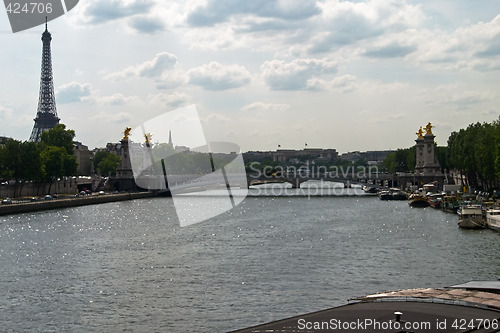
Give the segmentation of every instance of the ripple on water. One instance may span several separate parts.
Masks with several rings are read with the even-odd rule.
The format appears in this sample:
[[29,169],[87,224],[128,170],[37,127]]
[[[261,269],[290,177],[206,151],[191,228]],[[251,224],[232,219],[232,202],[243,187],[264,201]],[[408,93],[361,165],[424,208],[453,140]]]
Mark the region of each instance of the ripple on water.
[[410,209],[406,202],[382,202],[374,198],[338,197],[255,197],[247,199],[233,210],[202,223],[182,228],[178,224],[172,201],[164,198],[130,201],[3,217],[0,224],[0,287],[2,291],[0,319],[6,331],[123,331],[220,332],[342,304],[350,298],[369,293],[403,288],[440,287],[469,280],[494,279],[500,274],[498,247],[499,234],[486,230],[468,232],[456,227],[456,216],[431,209]]

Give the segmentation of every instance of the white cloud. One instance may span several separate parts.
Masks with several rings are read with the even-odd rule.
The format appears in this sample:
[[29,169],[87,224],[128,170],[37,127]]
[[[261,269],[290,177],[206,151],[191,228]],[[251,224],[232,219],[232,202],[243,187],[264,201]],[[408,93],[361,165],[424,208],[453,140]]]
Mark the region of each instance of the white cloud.
[[[429,89],[424,89],[419,93],[426,101],[430,105],[450,106],[461,109],[466,109],[480,105],[485,102],[500,101],[500,93],[490,90],[479,90],[473,89],[465,84],[450,84],[446,85],[442,85]],[[432,98],[426,97],[427,96],[432,96]]]
[[227,65],[225,66],[217,62],[211,62],[208,64],[188,70],[189,83],[202,87],[207,90],[227,90],[242,87],[250,83],[251,77],[250,73],[243,66],[235,65]]
[[98,103],[104,105],[110,105],[114,106],[129,105],[133,103],[141,103],[140,99],[136,96],[126,96],[121,93],[116,93],[110,96],[106,96],[98,97],[97,100]]
[[164,90],[172,89],[180,87],[188,81],[188,77],[186,73],[179,69],[170,71],[164,72],[161,77],[155,80],[157,89]]
[[155,57],[151,60],[132,66],[126,68],[121,71],[110,74],[104,77],[106,79],[119,80],[130,77],[160,77],[167,71],[174,69],[177,65],[178,60],[176,56],[167,52],[162,52],[155,55]]
[[92,94],[92,89],[90,84],[88,83],[81,84],[81,83],[74,81],[67,84],[60,86],[56,91],[56,103],[62,104],[80,102],[88,101]]
[[75,7],[81,15],[85,22],[96,24],[100,24],[119,19],[136,15],[139,13],[144,13],[150,10],[155,3],[151,1],[135,0],[95,0],[91,1],[81,1],[77,7]]
[[263,17],[271,17],[286,20],[296,20],[305,19],[317,15],[319,11],[315,0],[264,0],[242,1],[228,1],[208,0],[204,5],[196,7],[187,17],[187,21],[190,25],[197,26],[211,26],[229,20],[232,16],[241,15],[249,15]]
[[[404,136],[410,133],[412,144],[415,122],[420,123],[418,116],[449,122],[449,128],[456,130],[472,121],[491,121],[499,104],[500,36],[500,19],[496,0],[481,1],[481,6],[464,1],[382,0],[258,0],[254,1],[174,0],[167,2],[156,0],[85,0],[67,15],[48,24],[53,38],[55,80],[66,84],[57,88],[57,102],[62,120],[76,119],[70,125],[79,133],[88,131],[88,140],[122,131],[122,124],[105,123],[130,117],[146,117],[195,102],[206,116],[217,112],[241,126],[232,129],[242,146],[252,149],[267,147],[270,137],[251,137],[253,130],[279,138],[280,142],[304,144],[294,131],[299,128],[325,143],[358,149],[374,146],[386,148],[405,142]],[[38,34],[4,35],[13,52],[0,53],[6,82],[0,117],[11,117],[8,121],[0,122],[0,132],[8,133],[19,121],[19,137],[29,136],[35,114],[38,89],[40,39]],[[364,132],[391,133],[368,142],[341,140],[351,134],[344,129],[354,127]],[[390,130],[372,123],[372,119],[391,119]],[[372,117],[360,117],[360,110],[370,110]],[[257,124],[261,114],[272,121]],[[99,113],[102,125],[90,117]],[[116,119],[110,117],[117,112],[126,112]],[[214,132],[224,132],[223,122]],[[246,118],[256,121],[251,129]],[[406,126],[412,129],[407,133],[399,130]],[[331,124],[337,124],[335,133],[331,132]],[[395,136],[402,140],[393,144]],[[309,123],[303,117],[306,110]],[[70,107],[60,105],[71,102]]]
[[130,19],[129,23],[132,28],[141,33],[152,34],[160,32],[166,30],[166,25],[164,21],[160,17],[148,16],[142,15],[144,16],[138,16]]
[[11,119],[13,114],[13,110],[10,108],[5,107],[1,105],[0,106],[0,119],[6,120]]
[[417,50],[415,46],[413,46],[395,43],[390,43],[388,44],[379,46],[371,48],[363,53],[364,56],[374,58],[392,58],[403,57]]
[[233,120],[232,119],[219,113],[216,113],[214,112],[200,119],[202,123],[203,124],[207,124],[207,126],[216,122],[219,123],[225,123],[230,122]]
[[344,47],[380,37],[389,34],[417,28],[426,18],[420,5],[410,5],[404,1],[394,0],[372,0],[361,2],[333,0],[329,1],[275,1],[263,0],[247,2],[224,2],[211,0],[197,7],[187,15],[187,23],[193,27],[203,27],[203,30],[193,29],[186,35],[193,48],[213,49],[245,47],[247,48],[272,50],[281,54],[295,52],[302,57],[321,52],[335,52]]
[[427,69],[432,70],[438,69],[457,70],[455,69],[481,71],[500,70],[500,14],[488,23],[480,22],[476,24],[464,27],[461,27],[450,33],[445,31],[427,30],[422,30],[419,34],[415,36],[418,43],[419,51],[409,56],[407,60],[415,62]]
[[241,110],[246,112],[265,111],[281,111],[288,110],[291,106],[287,104],[278,104],[259,102],[254,102],[241,108]]
[[102,111],[95,114],[92,118],[92,120],[94,120],[102,124],[102,123],[107,124],[120,124],[125,123],[127,124],[132,123],[134,118],[130,113],[126,112],[102,112]]
[[331,80],[325,80],[316,78],[308,79],[307,84],[311,90],[320,90],[335,91],[343,93],[348,93],[353,91],[357,88],[356,77],[348,74],[349,75],[344,75],[336,77]]
[[331,76],[337,72],[337,63],[325,60],[311,59],[297,59],[289,63],[275,59],[270,61],[266,61],[261,67],[263,79],[272,90],[316,90],[320,87],[315,83],[317,79],[327,76]]
[[171,93],[159,93],[148,96],[148,103],[154,108],[158,108],[162,110],[184,106],[190,103],[191,97],[184,93],[176,92]]

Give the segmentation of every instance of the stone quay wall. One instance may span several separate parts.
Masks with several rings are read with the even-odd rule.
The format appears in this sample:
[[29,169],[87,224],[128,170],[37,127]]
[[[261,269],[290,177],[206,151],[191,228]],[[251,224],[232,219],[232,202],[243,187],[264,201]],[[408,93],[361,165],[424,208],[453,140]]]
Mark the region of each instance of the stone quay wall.
[[12,184],[8,184],[0,185],[0,198],[10,198],[34,196],[39,196],[58,193],[61,194],[74,194],[78,193],[77,180],[76,178],[68,178],[55,181],[51,184],[48,182],[33,182]]
[[0,205],[0,215],[6,215],[31,212],[65,208],[70,207],[98,204],[120,201],[137,199],[154,197],[156,194],[153,192],[138,192],[136,193],[124,193],[104,195],[94,195],[62,199],[46,200],[16,204]]

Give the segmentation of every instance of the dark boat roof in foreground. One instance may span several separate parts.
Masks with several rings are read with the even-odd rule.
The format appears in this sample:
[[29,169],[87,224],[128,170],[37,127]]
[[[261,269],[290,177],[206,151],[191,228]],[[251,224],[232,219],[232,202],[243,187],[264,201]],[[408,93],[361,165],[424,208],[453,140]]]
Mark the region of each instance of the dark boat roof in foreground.
[[[448,288],[438,288],[410,289],[370,295],[359,297],[349,304],[316,312],[297,316],[257,326],[235,331],[234,333],[261,333],[332,332],[496,332],[500,331],[500,293],[468,289],[475,284],[470,284],[466,289],[459,285]],[[497,286],[496,281],[492,281],[493,285],[482,283],[475,283],[480,287],[488,286],[489,288]]]
[[450,288],[464,289],[473,290],[478,290],[491,292],[500,294],[500,280],[498,281],[471,281],[466,283],[454,285],[449,287]]

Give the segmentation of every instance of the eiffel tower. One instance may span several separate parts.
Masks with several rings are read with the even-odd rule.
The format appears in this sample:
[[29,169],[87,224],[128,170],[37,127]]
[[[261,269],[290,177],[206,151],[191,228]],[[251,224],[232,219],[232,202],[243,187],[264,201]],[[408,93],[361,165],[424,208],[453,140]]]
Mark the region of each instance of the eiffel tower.
[[41,39],[43,43],[41,74],[38,107],[34,126],[29,141],[37,142],[40,141],[41,135],[42,132],[53,128],[58,124],[60,119],[58,117],[56,108],[54,91],[52,70],[51,51],[50,45],[52,38],[47,28],[47,20],[46,18],[45,29]]

